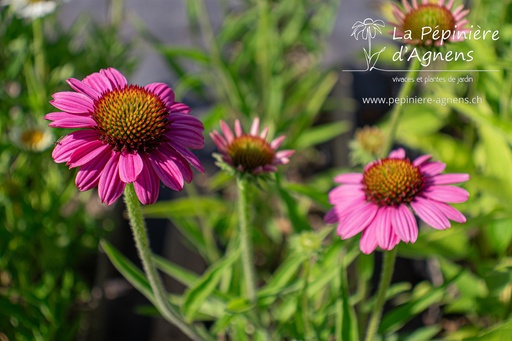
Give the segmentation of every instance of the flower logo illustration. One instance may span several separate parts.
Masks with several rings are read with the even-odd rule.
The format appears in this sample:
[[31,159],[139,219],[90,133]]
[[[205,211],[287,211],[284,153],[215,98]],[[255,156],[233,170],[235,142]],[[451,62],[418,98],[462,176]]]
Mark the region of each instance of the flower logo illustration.
[[365,48],[363,48],[365,55],[367,66],[366,71],[370,71],[374,69],[375,65],[379,58],[381,53],[387,48],[384,47],[379,51],[372,54],[371,47],[372,49],[371,42],[375,38],[377,33],[382,34],[381,28],[385,27],[384,21],[380,20],[374,20],[370,18],[366,18],[363,22],[357,21],[352,27],[352,32],[351,36],[354,36],[357,41],[360,35],[363,40],[368,40],[368,50]]

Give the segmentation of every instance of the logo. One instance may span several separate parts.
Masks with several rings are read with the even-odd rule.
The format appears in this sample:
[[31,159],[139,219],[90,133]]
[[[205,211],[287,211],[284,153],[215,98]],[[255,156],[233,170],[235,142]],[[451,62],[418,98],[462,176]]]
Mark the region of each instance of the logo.
[[[426,26],[421,28],[417,33],[410,30],[400,31],[395,26],[390,34],[393,41],[398,41],[403,43],[392,57],[392,62],[410,62],[415,59],[419,61],[423,67],[428,67],[435,61],[447,61],[445,62],[457,61],[472,62],[474,59],[474,50],[462,52],[449,49],[455,45],[444,44],[444,42],[452,39],[456,41],[471,40],[491,40],[495,41],[500,38],[498,30],[483,30],[479,25],[475,29],[473,25],[462,30],[441,30],[438,26],[434,27]],[[368,72],[373,70],[377,70],[386,72],[409,71],[407,70],[390,70],[377,67],[376,65],[381,55],[386,50],[386,46],[377,51],[372,51],[372,41],[378,34],[382,36],[383,30],[386,26],[383,20],[377,19],[367,18],[362,21],[356,21],[352,27],[352,35],[358,42],[360,38],[368,43],[363,49],[366,65],[366,69],[352,70],[341,70],[344,72]],[[434,48],[425,48],[420,45],[414,44],[415,38],[420,41],[430,39],[441,43]],[[473,72],[496,72],[500,70],[450,70],[450,71]],[[441,72],[446,70],[418,70],[421,72]]]

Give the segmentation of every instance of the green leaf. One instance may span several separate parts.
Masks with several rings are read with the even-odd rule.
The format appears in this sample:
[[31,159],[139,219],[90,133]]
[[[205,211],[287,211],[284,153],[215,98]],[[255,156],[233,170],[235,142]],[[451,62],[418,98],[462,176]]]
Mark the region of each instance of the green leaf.
[[447,284],[436,288],[427,287],[429,288],[423,288],[423,293],[418,297],[414,297],[408,302],[392,310],[383,317],[379,330],[387,333],[396,331],[404,325],[408,321],[432,305],[441,302],[445,294]]
[[303,231],[311,229],[309,224],[305,216],[299,212],[298,204],[294,198],[282,187],[280,178],[279,174],[276,174],[276,185],[279,195],[283,201],[287,209],[289,218],[290,218],[294,231],[297,232]]
[[325,124],[313,127],[302,133],[296,142],[295,147],[298,149],[305,149],[309,147],[314,146],[318,144],[326,142],[346,132],[350,129],[350,123],[343,121],[337,122]]
[[158,269],[159,269],[185,286],[190,287],[196,284],[200,277],[194,273],[175,264],[166,259],[159,256],[154,255],[153,258]]
[[200,307],[215,289],[225,271],[238,259],[240,252],[237,250],[216,262],[206,271],[196,284],[186,292],[184,301],[182,307],[183,314],[188,321],[192,321]]
[[153,218],[170,218],[177,217],[175,218],[195,217],[201,214],[208,215],[212,210],[218,213],[227,212],[228,209],[225,202],[220,199],[212,197],[195,197],[193,198],[187,198],[175,199],[171,201],[158,202],[153,205],[143,206],[142,209],[145,216]]
[[154,297],[152,290],[148,281],[141,270],[140,270],[132,263],[126,258],[115,248],[105,240],[103,240],[99,243],[116,269],[140,292],[147,298],[152,302],[155,302]]

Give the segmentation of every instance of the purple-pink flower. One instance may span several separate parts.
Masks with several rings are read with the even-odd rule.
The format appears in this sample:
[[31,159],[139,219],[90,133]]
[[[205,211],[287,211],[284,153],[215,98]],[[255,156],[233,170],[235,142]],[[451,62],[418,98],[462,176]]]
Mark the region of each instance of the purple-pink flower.
[[367,165],[363,173],[347,173],[335,177],[335,181],[343,185],[334,188],[329,194],[330,203],[335,207],[324,217],[327,223],[338,223],[337,232],[343,239],[351,238],[361,232],[360,249],[367,254],[373,252],[378,245],[385,250],[391,250],[401,241],[414,243],[418,236],[418,227],[411,209],[426,223],[436,229],[444,230],[451,226],[449,219],[463,224],[466,220],[463,214],[446,203],[463,203],[470,197],[466,190],[451,185],[469,180],[469,174],[441,174],[446,167],[445,163],[430,161],[431,155],[420,156],[412,162],[406,157],[403,148],[390,152],[388,158],[375,161]]
[[145,86],[129,85],[125,77],[116,69],[108,68],[88,76],[81,81],[72,78],[67,81],[74,91],[57,92],[50,103],[62,112],[47,113],[45,119],[52,121],[48,126],[59,128],[80,128],[57,141],[52,156],[56,163],[65,162],[71,168],[79,167],[75,182],[79,190],[84,191],[97,187],[101,201],[110,205],[120,197],[127,183],[133,183],[138,198],[144,205],[156,202],[159,192],[160,180],[168,187],[177,191],[182,190],[185,182],[190,183],[193,178],[191,166],[204,173],[203,165],[188,149],[199,149],[204,147],[203,125],[198,119],[189,115],[190,109],[185,104],[176,102],[173,90],[165,83],[152,83]]
[[391,23],[396,29],[395,35],[403,38],[406,43],[427,46],[438,46],[443,45],[446,41],[452,42],[463,41],[468,33],[470,29],[465,26],[469,22],[465,18],[470,10],[464,8],[463,4],[453,9],[454,0],[441,0],[437,1],[427,0],[412,0],[411,4],[406,0],[402,0],[402,8],[395,4],[392,4],[396,22]]
[[217,146],[223,161],[238,171],[244,173],[249,173],[255,175],[263,173],[276,172],[278,165],[289,163],[289,157],[294,154],[294,150],[288,150],[276,151],[285,139],[284,135],[278,137],[269,143],[265,140],[268,134],[268,126],[259,132],[260,126],[260,122],[259,118],[255,118],[252,123],[249,134],[243,133],[240,121],[236,120],[234,126],[234,133],[228,125],[223,121],[220,122],[222,132],[224,136],[215,130],[210,135],[213,141]]

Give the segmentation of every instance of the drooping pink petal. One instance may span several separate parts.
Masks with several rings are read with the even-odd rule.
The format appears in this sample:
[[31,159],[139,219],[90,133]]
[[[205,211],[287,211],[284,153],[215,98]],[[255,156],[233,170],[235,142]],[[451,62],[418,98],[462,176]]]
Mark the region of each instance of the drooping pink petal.
[[363,231],[360,241],[360,248],[363,253],[368,254],[372,253],[377,247],[378,243],[376,235],[377,231],[376,232],[377,227],[375,224],[371,224],[370,226]]
[[166,117],[171,125],[176,124],[184,125],[196,128],[200,132],[204,131],[204,126],[202,122],[197,118],[193,116],[189,115],[179,114],[172,113],[174,114],[170,114]]
[[150,91],[157,95],[163,102],[166,106],[167,108],[171,108],[171,107],[175,102],[175,96],[174,92],[167,84],[158,82],[157,83],[153,83],[149,84],[144,87],[145,88]]
[[152,164],[153,168],[160,178],[163,183],[168,187],[174,190],[179,191],[183,190],[184,182],[183,175],[178,167],[175,163],[172,156],[170,157],[167,153],[163,153],[159,150],[155,150],[151,153],[147,155]]
[[142,154],[141,157],[143,164],[142,170],[137,178],[134,183],[134,188],[138,197],[142,204],[147,205],[155,203],[158,198],[160,187],[160,179],[156,173],[149,159],[146,154]]
[[429,183],[433,185],[442,185],[453,184],[468,181],[470,178],[469,174],[463,174],[452,173],[448,174],[441,174],[434,176],[429,179]]
[[372,203],[366,203],[360,207],[356,209],[341,222],[338,228],[338,233],[342,236],[343,240],[354,236],[366,228],[373,220],[378,210],[378,206]]
[[104,75],[100,73],[94,73],[84,78],[82,82],[89,86],[95,90],[103,94],[104,93],[113,89],[110,80]]
[[430,176],[434,176],[439,174],[445,170],[446,166],[447,165],[441,162],[429,162],[420,166],[420,170],[421,172]]
[[449,228],[451,225],[449,221],[442,212],[430,203],[428,199],[424,199],[420,197],[416,197],[410,204],[413,209],[418,216],[426,223],[434,228],[443,230]]
[[420,166],[426,162],[431,159],[432,156],[430,155],[422,155],[414,160],[413,165],[416,166]]
[[464,223],[466,222],[466,218],[461,212],[449,205],[441,202],[436,201],[432,201],[433,206],[434,205],[449,219],[459,223]]
[[339,186],[335,188],[329,192],[329,199],[331,203],[335,205],[342,201],[346,200],[351,201],[357,198],[364,199],[365,195],[363,190],[363,186],[359,184],[351,184]]
[[191,110],[188,106],[183,103],[179,103],[173,103],[169,108],[168,106],[169,113],[174,114],[176,113],[181,114],[188,114],[192,111]]
[[113,203],[121,196],[126,185],[119,177],[119,161],[120,153],[114,152],[111,158],[108,160],[100,177],[98,185],[98,193],[101,201],[109,205]]
[[97,140],[100,134],[93,130],[78,130],[80,131],[75,131],[67,135],[60,140],[56,142],[55,147],[52,153],[52,157],[56,163],[60,163],[69,161],[69,158],[76,148],[84,144],[84,143]]
[[94,109],[94,104],[92,99],[88,96],[84,94],[75,92],[70,92],[67,91],[63,92],[57,92],[51,96],[55,99],[50,102],[53,106],[62,111],[74,114],[90,114]]
[[430,199],[435,200],[442,202],[449,203],[461,203],[467,201],[469,197],[469,193],[464,189],[459,187],[453,186],[431,186],[426,190],[422,192],[422,195]]
[[104,69],[100,70],[100,74],[104,75],[109,81],[112,88],[113,89],[120,89],[124,88],[127,84],[127,81],[125,77],[117,70],[113,68],[106,68],[108,69]]
[[87,116],[72,115],[61,112],[56,112],[54,113],[50,113],[45,115],[44,119],[52,121],[49,125],[49,127],[60,128],[92,128],[96,126],[96,123],[91,117]]
[[169,140],[184,146],[188,148],[195,149],[202,149],[204,146],[204,138],[202,134],[193,131],[181,130],[176,130],[172,129],[165,133],[165,135]]
[[406,205],[400,205],[397,207],[391,207],[391,222],[393,226],[395,232],[401,240],[407,243],[411,242],[413,243],[417,240],[418,234],[418,227],[415,219],[411,211],[408,209]]
[[144,164],[141,157],[138,153],[132,153],[124,152],[120,154],[119,167],[119,175],[122,182],[128,183],[136,182],[135,181],[142,171]]
[[396,159],[404,159],[406,154],[405,155],[405,150],[402,148],[398,148],[400,149],[394,150],[389,154],[389,158]]
[[86,142],[77,147],[70,156],[67,164],[69,168],[73,168],[78,167],[90,162],[95,159],[98,155],[103,154],[105,151],[113,149],[110,145],[104,143],[100,140],[94,140],[92,141]]
[[336,176],[334,179],[335,182],[345,184],[361,184],[363,179],[363,174],[361,173],[347,173]]
[[88,163],[83,165],[78,171],[76,176],[75,183],[77,187],[80,191],[86,191],[98,186],[100,176],[101,176],[107,163],[112,157],[114,152],[111,150],[105,150],[104,153],[100,154],[97,158]]
[[332,224],[337,222],[339,221],[337,216],[336,213],[335,209],[330,209],[326,214],[324,218],[324,222],[328,224]]
[[99,98],[102,94],[88,85],[78,80],[78,79],[71,78],[67,80],[67,82],[71,88],[78,92],[83,94],[89,97],[94,100]]
[[[196,169],[202,173],[205,171],[203,166],[197,157],[191,152],[187,149],[178,144],[173,142],[174,141],[169,141],[168,144],[171,147],[183,157]],[[166,148],[166,144],[162,144],[161,148]]]
[[392,249],[392,244],[394,232],[392,228],[391,219],[388,210],[390,209],[387,207],[380,207],[377,212],[374,219],[371,224],[374,224],[378,227],[374,228],[377,233],[377,240],[378,244],[382,249],[387,250],[391,247]]

